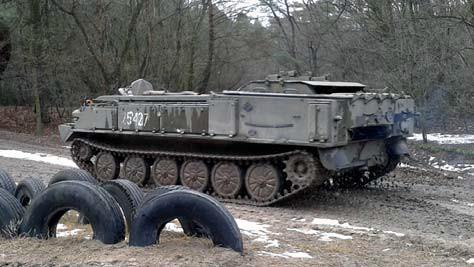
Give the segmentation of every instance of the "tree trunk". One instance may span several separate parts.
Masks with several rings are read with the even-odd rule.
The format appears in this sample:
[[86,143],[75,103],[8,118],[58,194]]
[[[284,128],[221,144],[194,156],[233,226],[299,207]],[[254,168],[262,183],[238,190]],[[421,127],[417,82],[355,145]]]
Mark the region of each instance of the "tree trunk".
[[208,23],[209,23],[208,27],[209,27],[208,31],[209,37],[208,52],[208,56],[205,69],[204,70],[203,74],[203,78],[197,90],[199,94],[203,94],[206,93],[210,78],[211,74],[214,55],[215,32],[214,17],[214,12],[213,7],[212,0],[208,0]]
[[422,114],[420,121],[422,133],[423,143],[428,143],[427,132],[426,126],[425,119]]
[[42,110],[41,105],[40,96],[39,71],[41,56],[41,0],[29,0],[30,14],[30,19],[32,34],[32,39],[30,44],[31,62],[31,84],[33,92],[34,107],[35,111],[36,127],[35,133],[38,137],[43,134]]
[[187,80],[186,84],[187,90],[193,91],[194,90],[195,62],[196,48],[197,50],[200,29],[205,17],[205,13],[207,9],[206,5],[204,5],[201,13],[199,16],[198,22],[191,28],[192,30],[192,37],[190,46],[188,71],[187,72]]

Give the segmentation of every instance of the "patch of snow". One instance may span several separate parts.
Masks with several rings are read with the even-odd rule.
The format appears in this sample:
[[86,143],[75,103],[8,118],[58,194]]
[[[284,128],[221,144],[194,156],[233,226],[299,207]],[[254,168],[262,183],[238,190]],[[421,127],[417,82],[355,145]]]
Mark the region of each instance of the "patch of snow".
[[77,236],[80,232],[85,231],[82,229],[72,229],[74,230],[66,231],[57,231],[56,236],[57,237],[66,237]]
[[68,167],[77,168],[77,165],[70,159],[53,155],[40,153],[31,153],[15,150],[0,150],[0,157],[12,158],[26,160],[41,162],[50,164],[55,165],[59,165]]
[[321,233],[320,231],[315,230],[311,229],[297,228],[287,228],[288,231],[293,231],[301,233],[308,235],[317,235]]
[[279,241],[274,239],[270,239],[269,235],[274,233],[270,232],[267,228],[271,225],[262,224],[255,222],[245,220],[241,219],[236,219],[238,226],[241,230],[242,234],[246,235],[250,237],[255,238],[254,240],[255,242],[259,242],[266,243],[265,247],[279,247]]
[[448,171],[457,172],[463,172],[468,171],[474,169],[474,165],[470,164],[456,164],[456,166],[451,165],[447,163],[445,162],[447,161],[442,160],[441,163],[443,165],[439,165],[441,164],[437,162],[431,164],[434,168]]
[[173,232],[179,233],[183,233],[185,231],[181,228],[183,227],[178,226],[176,223],[172,222],[166,224],[163,230]]
[[312,222],[312,224],[320,225],[324,225],[337,227],[342,228],[356,230],[369,231],[373,231],[374,229],[372,228],[356,226],[353,226],[348,223],[344,223],[342,224],[337,220],[328,219],[318,218],[314,218]]
[[306,222],[306,219],[302,218],[301,219],[295,218],[290,219],[293,221],[302,222]]
[[335,241],[331,238],[334,238],[344,240],[352,240],[352,237],[350,236],[334,233],[321,233],[321,237],[318,239],[321,241],[328,242]]
[[427,169],[413,166],[405,163],[401,163],[400,162],[399,167],[402,168],[416,169],[420,170],[427,171]]
[[392,250],[390,248],[386,248],[386,249],[381,250],[384,252],[386,252]]
[[67,226],[63,224],[57,224],[56,229],[57,230],[66,230],[67,228]]
[[277,257],[286,258],[286,259],[290,257],[282,254],[274,253],[265,251],[261,251],[257,253],[259,254],[257,255],[266,255],[274,257]]
[[470,259],[465,262],[469,264],[474,264],[474,258],[470,258]]
[[265,251],[261,251],[257,254],[262,255],[268,255],[274,257],[279,257],[287,259],[290,258],[301,258],[312,259],[313,257],[307,253],[305,252],[285,252],[280,254],[278,253],[274,253]]
[[[433,133],[431,134],[427,134],[428,141],[432,141],[436,142],[440,144],[469,144],[474,143],[474,135],[464,134],[449,134]],[[413,137],[409,137],[408,139],[418,141],[422,141],[423,139],[421,132],[420,134],[415,133]]]
[[334,233],[329,233],[318,231],[313,229],[295,228],[287,228],[287,230],[302,233],[308,235],[316,235],[320,237],[319,240],[322,241],[327,242],[334,241],[332,238],[340,239],[345,240],[349,240],[353,238],[350,236]]
[[392,234],[398,237],[404,237],[405,235],[404,233],[400,233],[392,231],[383,231],[383,233],[388,234]]
[[305,252],[284,252],[283,255],[288,256],[292,258],[303,258],[312,259],[313,257],[307,253]]
[[474,203],[466,202],[462,202],[456,199],[451,199],[452,202],[464,205],[470,207],[474,207]]

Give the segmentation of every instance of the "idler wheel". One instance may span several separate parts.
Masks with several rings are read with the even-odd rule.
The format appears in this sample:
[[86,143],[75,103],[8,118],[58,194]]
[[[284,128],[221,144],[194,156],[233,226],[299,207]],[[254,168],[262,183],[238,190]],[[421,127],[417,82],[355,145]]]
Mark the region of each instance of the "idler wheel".
[[311,155],[307,154],[301,154],[297,155],[293,155],[285,162],[286,166],[285,171],[287,175],[287,179],[292,182],[292,185],[301,187],[310,185],[312,181],[316,178],[316,164],[314,159]]
[[240,191],[243,185],[242,173],[240,168],[236,164],[229,162],[220,162],[215,165],[212,171],[211,180],[212,185],[215,192],[220,196],[226,198],[234,198]]
[[86,144],[80,142],[76,142],[72,144],[71,151],[74,158],[77,158],[84,161],[87,161],[91,159],[93,155],[93,151],[91,147]]
[[120,164],[118,159],[116,158],[111,154],[107,152],[102,152],[97,155],[95,165],[95,173],[97,178],[102,181],[107,181],[115,179],[118,177],[120,170]]
[[149,177],[150,173],[150,169],[146,162],[144,158],[136,156],[130,156],[125,159],[123,166],[123,174],[125,178],[137,184],[144,185],[147,180]]
[[179,173],[178,166],[175,160],[171,159],[156,159],[153,165],[152,172],[152,178],[156,185],[160,186],[175,185],[177,184],[179,177]]
[[257,164],[254,164],[249,167],[247,171],[245,179],[245,183],[247,191],[251,198],[257,201],[267,201],[273,199],[277,195],[281,188],[281,184],[282,184],[279,172],[273,165],[265,163],[261,163]]
[[181,169],[181,181],[183,185],[197,191],[203,192],[207,188],[209,181],[209,171],[206,165],[203,161],[199,160],[189,160],[184,162]]

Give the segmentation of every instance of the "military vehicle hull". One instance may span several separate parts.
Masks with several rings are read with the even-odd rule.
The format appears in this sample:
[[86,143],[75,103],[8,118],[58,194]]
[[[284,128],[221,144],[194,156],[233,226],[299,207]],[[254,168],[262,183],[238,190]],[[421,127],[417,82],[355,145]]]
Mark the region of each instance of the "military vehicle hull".
[[305,190],[310,190],[326,183],[334,183],[346,186],[355,186],[364,184],[381,176],[394,169],[401,157],[408,154],[405,138],[413,133],[415,108],[413,100],[406,96],[387,94],[365,93],[297,94],[242,91],[226,91],[222,93],[206,95],[174,94],[102,96],[75,112],[75,122],[59,126],[63,142],[72,142],[72,156],[78,166],[92,173],[100,180],[110,180],[122,176],[144,186],[182,184],[196,190],[208,193],[227,201],[257,205],[269,205]]

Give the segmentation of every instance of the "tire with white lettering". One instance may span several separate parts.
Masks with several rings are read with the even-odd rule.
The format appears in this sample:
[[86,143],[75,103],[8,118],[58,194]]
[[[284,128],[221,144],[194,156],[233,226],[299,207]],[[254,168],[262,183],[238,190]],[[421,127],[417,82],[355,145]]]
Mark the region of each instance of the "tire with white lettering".
[[19,229],[20,235],[23,235],[45,239],[56,236],[56,228],[62,216],[69,210],[75,210],[84,215],[89,221],[93,230],[93,238],[100,241],[105,244],[114,244],[123,241],[125,237],[125,222],[119,205],[111,195],[104,189],[99,186],[83,181],[62,181],[51,185],[35,198],[26,212]]
[[201,225],[209,232],[209,238],[213,241],[214,245],[232,249],[238,252],[243,253],[243,248],[242,237],[236,222],[228,210],[219,202],[208,195],[194,191],[188,190],[177,190],[161,194],[156,194],[143,201],[138,210],[132,223],[130,234],[130,246],[137,246],[141,247],[153,245],[159,242],[160,234],[167,223],[178,218],[185,218]]
[[2,169],[0,169],[0,188],[2,188],[9,192],[13,195],[15,192],[16,187],[15,183],[11,177],[7,172]]
[[0,236],[7,237],[11,237],[16,236],[19,223],[23,217],[25,211],[23,207],[17,199],[9,192],[4,189],[0,188]]

